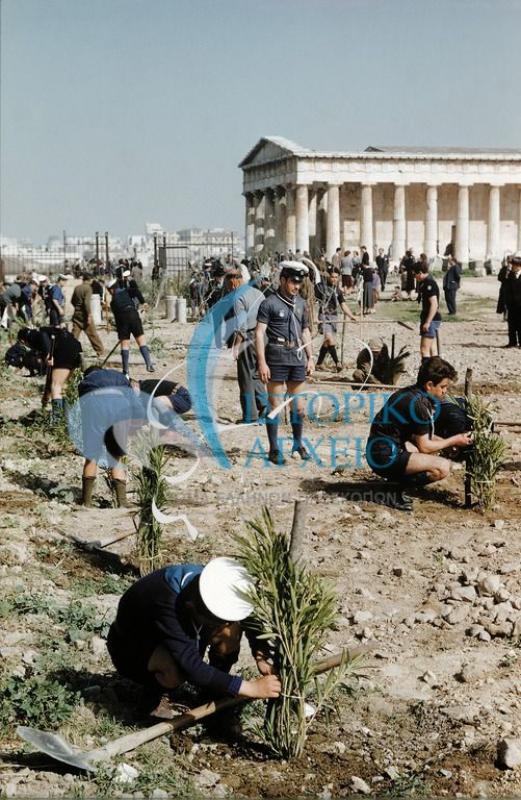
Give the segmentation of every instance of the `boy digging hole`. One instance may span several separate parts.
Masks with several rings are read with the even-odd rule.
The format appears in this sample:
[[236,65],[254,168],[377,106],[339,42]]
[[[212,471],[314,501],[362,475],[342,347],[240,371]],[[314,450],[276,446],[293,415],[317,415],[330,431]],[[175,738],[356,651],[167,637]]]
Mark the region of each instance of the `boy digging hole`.
[[[282,686],[266,653],[266,643],[257,641],[246,621],[254,609],[244,594],[253,588],[252,579],[243,567],[230,557],[213,558],[206,566],[187,564],[165,567],[138,580],[120,599],[116,619],[109,631],[107,646],[115,667],[120,674],[140,684],[151,692],[155,707],[151,716],[169,720],[177,714],[172,693],[187,681],[202,690],[205,696],[202,702],[227,694],[251,698],[265,699],[278,697]],[[247,634],[261,677],[251,681],[229,673],[233,664],[237,662],[243,629]],[[220,715],[214,718],[216,726],[223,726],[224,718]],[[203,656],[209,647],[209,663],[205,663]]]

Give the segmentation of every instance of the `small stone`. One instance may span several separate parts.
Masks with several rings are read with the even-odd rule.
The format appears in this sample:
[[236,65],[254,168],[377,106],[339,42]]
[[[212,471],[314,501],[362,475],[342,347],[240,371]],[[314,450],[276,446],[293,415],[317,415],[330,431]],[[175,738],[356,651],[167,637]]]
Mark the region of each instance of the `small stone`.
[[428,623],[432,622],[436,619],[438,615],[438,611],[433,607],[425,606],[415,614],[414,621],[418,623]]
[[480,633],[482,633],[484,630],[483,626],[476,624],[474,624],[469,627],[466,632],[467,635],[474,638],[478,637]]
[[474,602],[477,596],[475,588],[471,585],[467,586],[460,586],[458,585],[452,589],[450,594],[450,598],[459,601]]
[[504,738],[497,744],[497,761],[499,766],[509,769],[513,769],[521,764],[521,740],[512,738]]
[[449,770],[444,769],[440,769],[439,773],[441,777],[443,777],[449,779],[451,778],[453,773]]
[[165,800],[169,797],[169,793],[163,789],[157,788],[152,791],[150,797],[156,800]]
[[384,774],[391,780],[393,781],[397,781],[400,777],[400,773],[397,768],[393,766],[389,766],[384,770]]
[[506,622],[502,622],[498,624],[494,623],[490,623],[485,626],[487,631],[493,638],[506,637],[510,637],[512,633],[513,627],[512,623]]
[[458,672],[454,676],[459,682],[464,683],[468,683],[472,680],[473,676],[472,667],[468,664],[463,664]]
[[419,678],[425,683],[432,688],[439,686],[439,681],[436,675],[431,671],[427,671]]
[[505,588],[501,588],[494,596],[495,600],[499,602],[503,602],[509,600],[511,596],[509,591]]
[[465,584],[469,584],[474,583],[477,579],[479,572],[478,568],[472,567],[466,567],[462,572],[461,576]]
[[371,794],[371,789],[369,785],[361,778],[357,776],[351,776],[351,787],[354,792],[362,794],[367,795]]
[[465,621],[469,613],[469,607],[465,604],[460,605],[452,607],[450,611],[443,614],[443,618],[451,625],[458,624]]
[[392,571],[392,574],[396,577],[402,577],[403,573],[403,568],[401,567],[394,567]]
[[198,788],[202,789],[215,787],[220,781],[221,775],[208,769],[202,769],[193,779]]
[[498,519],[493,522],[494,529],[501,530],[503,529],[505,525],[505,521],[502,519]]
[[491,638],[491,634],[487,631],[483,630],[479,633],[477,638],[481,641],[486,642],[490,642],[492,637]]
[[372,629],[368,627],[364,627],[362,631],[362,638],[368,640],[372,639],[374,636]]
[[126,784],[131,783],[138,778],[139,774],[138,770],[131,766],[125,763],[121,763],[116,767],[115,776],[115,782],[122,784]]
[[337,741],[333,743],[333,745],[335,750],[338,754],[343,755],[346,751],[347,748],[345,743],[340,741]]
[[107,653],[106,644],[105,640],[98,636],[93,636],[90,640],[89,645],[92,652],[98,658],[102,656]]
[[499,567],[499,573],[502,575],[506,575],[514,573],[518,571],[521,565],[521,562],[507,562]]
[[360,610],[353,613],[352,617],[352,621],[354,625],[359,625],[368,622],[373,619],[373,614],[369,611]]
[[494,595],[501,587],[501,583],[500,578],[496,575],[492,575],[485,573],[481,573],[478,578],[478,588],[481,594],[487,596]]

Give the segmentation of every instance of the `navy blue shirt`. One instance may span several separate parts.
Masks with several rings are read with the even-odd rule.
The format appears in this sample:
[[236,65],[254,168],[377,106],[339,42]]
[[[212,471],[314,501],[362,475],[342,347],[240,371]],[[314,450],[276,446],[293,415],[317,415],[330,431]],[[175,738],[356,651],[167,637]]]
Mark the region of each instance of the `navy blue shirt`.
[[280,343],[288,342],[302,344],[302,332],[309,327],[308,311],[306,303],[302,297],[297,296],[291,300],[285,299],[277,292],[270,295],[260,305],[256,321],[267,325],[266,333],[269,342]]

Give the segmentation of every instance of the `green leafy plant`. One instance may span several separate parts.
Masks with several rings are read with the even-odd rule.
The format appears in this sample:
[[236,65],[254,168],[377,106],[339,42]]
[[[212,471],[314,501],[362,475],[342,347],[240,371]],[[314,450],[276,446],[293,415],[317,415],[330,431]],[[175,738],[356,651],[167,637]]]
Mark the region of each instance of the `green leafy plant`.
[[473,394],[468,400],[468,413],[473,423],[473,444],[468,463],[471,476],[471,490],[479,505],[485,510],[490,508],[493,504],[495,499],[497,475],[504,458],[506,447],[504,440],[494,432],[493,421],[488,404],[480,397]]
[[314,662],[337,618],[337,600],[334,592],[325,582],[294,563],[290,557],[288,535],[277,532],[268,510],[264,508],[262,519],[249,522],[247,535],[237,537],[240,559],[255,581],[256,588],[251,597],[254,604],[253,623],[259,639],[266,640],[273,650],[276,669],[280,676],[283,689],[280,698],[269,702],[262,730],[258,731],[265,743],[281,758],[299,757],[303,751],[309,727],[320,710],[327,708],[336,689],[357,667],[347,660],[321,678],[316,677]]
[[137,486],[137,496],[139,520],[137,527],[139,568],[142,575],[149,573],[161,565],[162,557],[161,549],[162,525],[155,517],[153,511],[153,502],[159,510],[163,509],[166,503],[168,486],[164,476],[165,467],[168,459],[168,454],[164,446],[159,445],[149,450],[145,464],[135,475]]
[[80,701],[80,694],[70,690],[57,681],[47,678],[43,675],[36,672],[26,676],[13,675],[4,680],[0,688],[0,720],[3,725],[13,722],[28,723],[32,725],[50,728],[57,726],[69,718]]

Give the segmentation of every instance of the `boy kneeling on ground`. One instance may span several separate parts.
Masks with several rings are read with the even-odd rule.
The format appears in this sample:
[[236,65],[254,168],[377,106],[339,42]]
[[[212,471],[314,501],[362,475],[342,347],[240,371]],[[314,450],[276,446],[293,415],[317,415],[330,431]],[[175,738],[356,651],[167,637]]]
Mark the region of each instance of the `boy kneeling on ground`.
[[468,447],[472,441],[471,433],[459,433],[448,438],[442,438],[434,434],[434,422],[450,385],[457,379],[457,373],[449,363],[438,356],[424,360],[419,370],[416,384],[399,390],[390,397],[375,417],[372,423],[366,447],[367,463],[376,474],[397,483],[400,489],[390,504],[399,510],[412,511],[412,500],[403,493],[402,487],[411,486],[416,487],[439,481],[447,477],[451,467],[451,461],[436,454],[440,451],[453,447]]
[[[252,579],[243,567],[230,557],[213,558],[205,567],[193,564],[171,565],[143,577],[127,590],[120,600],[116,618],[109,631],[107,646],[115,667],[120,674],[149,689],[157,706],[151,716],[168,719],[176,715],[170,692],[187,681],[206,692],[205,702],[211,697],[227,694],[251,698],[277,698],[281,690],[281,683],[266,652],[266,642],[257,642],[254,631],[249,630],[246,621],[254,609],[244,593],[253,587]],[[229,673],[232,665],[238,661],[242,630],[246,631],[261,677],[250,681]],[[209,664],[202,660],[209,647]]]

